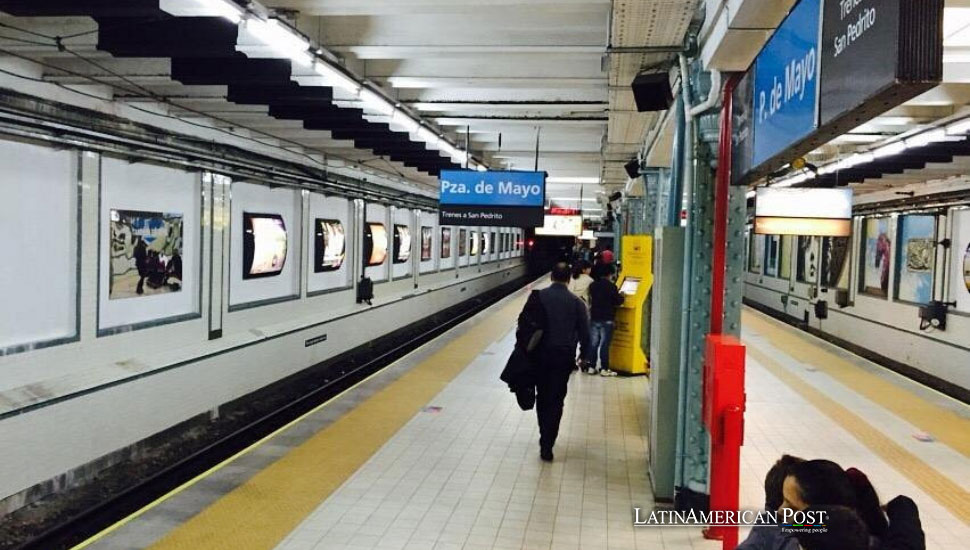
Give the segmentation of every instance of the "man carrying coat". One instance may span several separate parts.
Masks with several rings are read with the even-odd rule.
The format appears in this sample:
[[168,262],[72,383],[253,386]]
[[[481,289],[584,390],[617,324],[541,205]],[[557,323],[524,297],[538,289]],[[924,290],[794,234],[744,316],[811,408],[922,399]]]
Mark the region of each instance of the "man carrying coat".
[[540,436],[540,456],[543,461],[553,461],[553,448],[557,438],[564,405],[569,377],[575,365],[577,343],[581,346],[582,356],[586,356],[590,340],[589,322],[585,305],[568,288],[571,272],[567,263],[557,263],[552,270],[552,286],[537,292],[546,315],[546,326],[535,356],[536,407]]

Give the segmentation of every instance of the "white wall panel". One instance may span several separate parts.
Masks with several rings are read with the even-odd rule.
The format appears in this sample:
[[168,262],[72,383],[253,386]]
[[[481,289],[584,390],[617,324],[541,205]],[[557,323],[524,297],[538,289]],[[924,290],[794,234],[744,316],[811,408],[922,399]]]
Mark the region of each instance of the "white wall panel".
[[[300,296],[302,243],[302,197],[299,191],[283,188],[272,189],[266,186],[242,182],[233,182],[231,192],[229,275],[229,308],[271,300]],[[283,217],[287,235],[287,252],[283,270],[277,276],[253,279],[243,279],[243,213],[274,214]]]
[[0,257],[0,303],[7,314],[0,316],[0,349],[77,337],[78,234],[78,186],[74,152],[15,142],[0,142]]
[[[201,250],[201,184],[200,174],[177,169],[104,157],[101,166],[101,192],[99,221],[99,270],[98,331],[199,314],[201,285],[200,274]],[[112,269],[111,210],[123,210],[182,215],[182,287],[176,292],[121,298],[110,297]]]
[[[308,282],[308,293],[314,293],[345,288],[352,284],[351,277],[351,268],[357,257],[353,244],[354,229],[351,222],[350,203],[348,199],[340,197],[329,197],[316,193],[310,193],[310,213],[308,221],[308,234],[310,238],[310,244],[307,248]],[[340,222],[344,230],[345,240],[345,256],[344,261],[339,270],[316,272],[315,246],[320,230],[317,220],[336,220]]]
[[954,210],[951,215],[953,222],[951,255],[949,280],[950,278],[949,301],[957,301],[956,311],[970,313],[970,210]]

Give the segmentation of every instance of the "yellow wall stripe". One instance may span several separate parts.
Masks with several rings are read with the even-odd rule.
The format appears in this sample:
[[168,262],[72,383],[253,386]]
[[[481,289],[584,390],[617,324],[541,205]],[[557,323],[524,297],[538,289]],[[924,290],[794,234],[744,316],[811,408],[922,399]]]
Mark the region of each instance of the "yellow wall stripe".
[[[369,459],[375,452],[486,348],[509,331],[525,299],[524,294],[449,343],[392,384],[374,395],[329,426],[173,531],[152,547],[159,550],[187,549],[226,550],[247,550],[272,549],[324,500]],[[506,358],[496,357],[496,363]],[[500,369],[495,364],[496,376]]]

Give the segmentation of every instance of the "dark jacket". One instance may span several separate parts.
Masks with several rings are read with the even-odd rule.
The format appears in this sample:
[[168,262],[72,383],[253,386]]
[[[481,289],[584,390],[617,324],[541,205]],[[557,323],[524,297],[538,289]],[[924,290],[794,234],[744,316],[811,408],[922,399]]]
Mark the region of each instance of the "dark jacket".
[[908,496],[898,496],[885,505],[886,512],[889,522],[889,528],[878,550],[926,550],[925,536],[922,529],[917,506]]
[[592,321],[597,322],[614,321],[616,308],[624,303],[624,296],[620,293],[615,284],[607,278],[599,278],[591,284],[588,290],[590,298],[590,317]]
[[567,354],[575,357],[577,342],[581,347],[583,356],[585,356],[589,345],[590,336],[589,329],[589,321],[585,304],[569,290],[566,284],[554,283],[549,287],[538,292],[547,316],[547,329],[543,337],[541,347],[544,353]]
[[515,393],[518,403],[523,410],[528,410],[534,408],[537,362],[537,351],[542,340],[547,324],[547,315],[539,295],[539,291],[532,291],[518,319],[515,347],[501,375],[500,379],[508,385],[511,392]]
[[796,538],[787,534],[783,533],[781,528],[775,525],[759,525],[752,528],[747,538],[736,547],[736,550],[799,550],[800,546]]

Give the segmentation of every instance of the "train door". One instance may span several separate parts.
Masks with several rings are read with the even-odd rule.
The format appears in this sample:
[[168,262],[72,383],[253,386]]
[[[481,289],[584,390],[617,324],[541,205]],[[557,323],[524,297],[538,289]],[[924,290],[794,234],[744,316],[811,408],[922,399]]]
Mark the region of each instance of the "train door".
[[791,316],[808,322],[810,309],[818,294],[818,286],[820,278],[821,238],[809,236],[791,236],[786,237],[789,241],[789,252],[790,288],[786,304],[786,313]]

